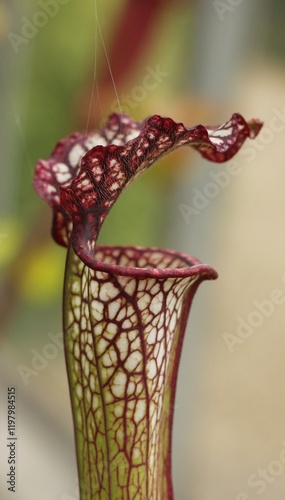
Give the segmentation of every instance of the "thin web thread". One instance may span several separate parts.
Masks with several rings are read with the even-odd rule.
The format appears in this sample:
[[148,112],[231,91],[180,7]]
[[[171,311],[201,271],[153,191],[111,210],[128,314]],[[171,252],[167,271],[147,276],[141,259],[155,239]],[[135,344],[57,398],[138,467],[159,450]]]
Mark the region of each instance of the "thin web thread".
[[100,91],[98,83],[96,76],[97,70],[97,64],[98,42],[98,33],[99,33],[105,57],[108,68],[113,86],[120,113],[122,115],[122,109],[116,85],[109,58],[105,41],[99,18],[97,4],[97,0],[93,0],[94,13],[95,23],[94,46],[94,63],[93,78],[93,82],[90,100],[87,123],[86,128],[86,133],[88,133],[90,124],[91,116],[92,104],[94,100],[94,87],[96,87],[97,99],[99,104],[101,117],[103,117],[103,111],[101,105],[100,95]]

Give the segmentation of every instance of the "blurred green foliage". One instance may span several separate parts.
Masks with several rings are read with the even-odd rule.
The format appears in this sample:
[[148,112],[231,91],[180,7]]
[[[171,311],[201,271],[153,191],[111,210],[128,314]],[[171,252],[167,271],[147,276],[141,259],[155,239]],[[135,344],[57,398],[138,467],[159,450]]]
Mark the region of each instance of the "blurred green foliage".
[[[10,323],[5,325],[11,341],[22,342],[24,330],[26,338],[36,336],[39,330],[58,330],[61,326],[61,298],[65,257],[66,251],[55,244],[49,236],[52,215],[50,210],[34,191],[32,183],[35,165],[39,158],[47,158],[58,140],[78,129],[80,105],[83,90],[93,78],[94,91],[100,96],[105,91],[98,85],[100,72],[108,66],[107,57],[114,30],[126,1],[115,2],[111,0],[81,3],[71,0],[65,5],[60,5],[57,13],[26,43],[20,43],[18,53],[14,50],[7,36],[11,32],[21,36],[25,20],[33,22],[34,17],[42,8],[38,1],[26,0],[20,3],[13,1],[9,4],[1,4],[2,20],[1,28],[2,72],[3,87],[1,101],[7,116],[0,141],[4,152],[2,156],[3,190],[6,194],[2,201],[12,198],[0,216],[0,232],[8,236],[1,239],[0,254],[0,264],[2,275],[13,287],[13,294],[7,315]],[[166,204],[172,176],[170,169],[175,156],[170,156],[126,191],[108,217],[100,235],[99,244],[131,244],[159,246],[163,245],[163,236],[167,221]],[[171,75],[155,89],[129,113],[136,119],[141,120],[151,114],[173,115],[174,90],[176,98],[182,87],[185,58],[189,58],[189,47],[183,41],[188,36],[190,15],[185,16],[185,8],[179,8],[175,4],[167,6],[163,13],[152,37],[145,46],[141,61],[135,61],[134,73],[126,78],[124,92],[129,93],[135,85],[140,84],[145,74],[145,67],[149,65],[155,68],[157,64]],[[110,110],[98,106],[98,114],[108,116]],[[92,99],[91,90],[86,102]],[[42,232],[34,228],[42,225]],[[117,96],[114,88],[112,101]],[[9,213],[8,205],[12,207]]]

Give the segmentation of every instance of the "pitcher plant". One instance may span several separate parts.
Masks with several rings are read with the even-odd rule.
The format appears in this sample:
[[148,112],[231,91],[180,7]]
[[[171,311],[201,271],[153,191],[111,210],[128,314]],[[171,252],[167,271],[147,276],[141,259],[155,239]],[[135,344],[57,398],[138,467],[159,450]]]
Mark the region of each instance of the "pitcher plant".
[[87,134],[74,133],[58,143],[48,160],[40,160],[36,167],[34,186],[39,195],[51,206],[53,213],[52,235],[56,242],[68,249],[67,253],[63,300],[64,345],[73,415],[81,500],[172,500],[171,453],[174,402],[178,369],[185,329],[193,297],[202,280],[217,278],[215,270],[182,253],[164,249],[129,246],[97,246],[96,242],[102,225],[109,211],[123,190],[162,156],[183,145],[191,146],[208,160],[219,163],[231,159],[247,138],[254,139],[262,126],[259,120],[245,121],[241,115],[235,113],[227,123],[219,127],[197,126],[187,128],[181,123],[155,115],[142,122],[136,122],[126,115],[112,114],[103,129]]

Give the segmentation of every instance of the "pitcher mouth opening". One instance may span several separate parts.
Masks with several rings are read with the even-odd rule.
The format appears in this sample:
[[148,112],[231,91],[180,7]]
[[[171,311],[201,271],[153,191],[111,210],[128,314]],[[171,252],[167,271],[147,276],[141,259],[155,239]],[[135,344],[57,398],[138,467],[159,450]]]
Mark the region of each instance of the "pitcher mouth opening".
[[199,260],[182,252],[154,247],[100,245],[96,247],[93,255],[77,252],[77,256],[91,269],[95,271],[99,271],[128,277],[139,278],[151,278],[162,279],[183,277],[196,277],[202,279],[208,279],[212,280],[217,278],[218,274],[212,267],[206,264],[202,264]]

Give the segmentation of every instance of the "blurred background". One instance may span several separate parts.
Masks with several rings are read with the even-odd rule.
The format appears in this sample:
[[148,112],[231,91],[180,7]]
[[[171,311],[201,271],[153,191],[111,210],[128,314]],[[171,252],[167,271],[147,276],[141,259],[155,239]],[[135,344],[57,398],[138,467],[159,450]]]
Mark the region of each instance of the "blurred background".
[[[266,123],[256,142],[249,142],[230,164],[235,168],[235,176],[223,165],[208,163],[186,148],[170,155],[147,173],[122,196],[107,220],[100,238],[101,243],[165,246],[186,252],[213,266],[219,273],[219,281],[203,284],[194,301],[186,336],[179,375],[173,443],[173,474],[176,500],[280,500],[285,494],[285,234],[284,226],[285,198],[284,140],[285,136],[285,4],[280,0],[216,0],[86,0],[82,3],[71,0],[0,0],[0,159],[1,171],[0,194],[1,345],[0,352],[0,498],[7,498],[7,388],[15,385],[17,390],[17,492],[13,497],[22,500],[78,500],[78,493],[72,424],[62,344],[61,303],[65,250],[57,246],[50,238],[51,212],[33,190],[32,181],[35,164],[39,158],[47,158],[58,140],[75,130],[88,131],[101,126],[111,112],[123,110],[139,121],[152,114],[168,116],[187,125],[224,123],[234,111],[242,113],[246,119],[260,118]],[[154,74],[152,88],[146,88],[144,77]]]

